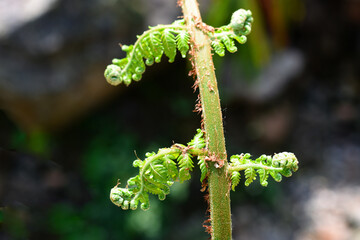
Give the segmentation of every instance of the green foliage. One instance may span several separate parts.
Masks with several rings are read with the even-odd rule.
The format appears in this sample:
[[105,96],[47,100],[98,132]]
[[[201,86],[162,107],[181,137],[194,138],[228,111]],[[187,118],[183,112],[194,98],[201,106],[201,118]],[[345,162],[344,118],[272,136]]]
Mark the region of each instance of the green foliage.
[[231,156],[230,160],[229,171],[231,175],[232,190],[234,191],[236,186],[240,183],[240,171],[245,169],[245,185],[248,186],[255,180],[258,174],[260,179],[260,183],[263,187],[269,185],[267,180],[270,174],[275,181],[279,182],[282,180],[282,176],[289,177],[298,169],[298,161],[293,153],[285,152],[281,152],[283,153],[275,154],[272,158],[271,156],[263,155],[258,158],[254,160],[250,159],[251,155],[247,153],[248,154],[235,155]]
[[[190,146],[194,148],[202,149],[205,148],[206,144],[205,140],[203,137],[203,133],[201,129],[197,129],[197,133],[194,137],[188,144]],[[201,175],[200,182],[204,182],[203,181],[206,177],[208,173],[208,169],[205,160],[205,156],[198,156],[198,164],[201,171]]]
[[214,39],[216,40],[213,40],[211,44],[213,49],[215,52],[216,53],[220,56],[221,56],[221,57],[225,55],[225,49],[224,44],[218,39]]
[[[184,59],[189,51],[190,37],[187,27],[184,20],[178,20],[169,25],[160,25],[150,28],[141,35],[136,37],[138,38],[134,45],[121,45],[122,50],[126,52],[126,57],[122,59],[113,59],[112,64],[107,66],[104,75],[109,84],[117,85],[123,82],[127,86],[133,81],[141,81],[142,75],[145,71],[146,65],[151,66],[154,62],[159,63],[164,53],[169,59],[171,64],[174,60],[178,49]],[[214,51],[220,56],[225,56],[225,48],[232,53],[237,51],[234,39],[241,44],[245,43],[247,39],[246,37],[251,31],[251,26],[253,19],[250,10],[240,9],[233,14],[230,24],[216,29],[212,31],[200,28],[203,31],[209,36]]]
[[185,154],[181,154],[178,159],[179,167],[180,167],[179,174],[179,178],[180,182],[182,182],[191,178],[190,171],[192,171],[193,167],[193,162],[190,155],[186,153]]
[[253,21],[252,15],[250,10],[240,9],[233,13],[230,24],[219,28],[215,29],[214,33],[208,34],[212,42],[211,43],[212,47],[216,53],[220,56],[225,56],[225,47],[229,52],[233,53],[237,51],[237,47],[235,45],[235,39],[238,43],[242,44],[246,43],[247,39],[246,35],[250,34],[251,30],[251,26]]
[[201,171],[201,175],[200,182],[203,182],[207,176],[208,174],[208,168],[206,164],[205,157],[206,156],[198,156],[198,164]]
[[[125,210],[130,209],[135,210],[141,202],[140,208],[146,211],[149,207],[149,193],[157,195],[160,200],[164,200],[170,192],[170,186],[176,181],[182,182],[191,178],[190,171],[192,171],[194,166],[192,158],[197,157],[200,159],[207,153],[205,149],[205,142],[202,131],[198,130],[194,138],[186,146],[179,144],[175,144],[170,148],[160,148],[157,153],[146,153],[146,157],[145,160],[136,159],[133,163],[133,166],[139,168],[139,174],[129,179],[125,188],[118,187],[119,183],[110,191],[110,198],[113,203]],[[202,176],[206,170],[207,172],[206,165],[200,165]]]
[[169,58],[169,62],[173,62],[175,58],[177,49],[179,50],[184,58],[189,49],[189,40],[190,36],[187,32],[186,27],[183,20],[178,21],[170,25],[159,25],[155,27],[151,27],[141,35],[136,37],[138,38],[134,45],[122,45],[122,50],[126,52],[126,57],[122,59],[113,59],[112,64],[108,66],[105,71],[104,75],[108,82],[113,85],[117,85],[123,82],[125,85],[129,85],[133,79],[135,82],[140,80],[145,70],[145,64],[149,66],[156,62],[156,63],[160,62],[163,54],[164,54]]
[[[174,60],[176,55],[176,49],[177,45],[175,36],[174,35],[171,31],[171,29],[165,29],[163,32],[161,39],[162,39],[164,51],[165,55],[169,58],[169,62],[171,63],[175,61]],[[180,35],[179,33],[178,37]]]
[[[156,195],[163,201],[170,192],[170,186],[176,181],[183,182],[191,178],[190,172],[194,167],[193,157],[197,157],[198,164],[201,170],[201,182],[205,181],[209,170],[209,188],[218,195],[211,194],[210,199],[212,213],[211,222],[213,227],[212,236],[217,239],[222,235],[226,239],[231,239],[231,227],[230,210],[226,204],[229,200],[228,191],[228,180],[226,173],[230,174],[233,191],[240,181],[240,171],[245,170],[245,186],[251,184],[259,174],[260,182],[264,187],[268,185],[267,180],[270,174],[276,181],[280,181],[283,176],[289,177],[298,167],[295,155],[287,152],[276,154],[272,157],[263,155],[255,160],[250,159],[250,154],[245,154],[232,156],[229,164],[222,159],[226,154],[223,134],[214,134],[212,129],[218,130],[222,127],[221,120],[209,123],[208,118],[221,119],[220,108],[217,104],[218,96],[204,95],[204,84],[199,84],[202,103],[202,108],[209,114],[203,119],[205,128],[208,132],[207,139],[216,142],[220,147],[211,146],[210,150],[215,152],[209,152],[207,148],[208,142],[203,137],[203,133],[200,129],[195,136],[187,145],[175,144],[169,148],[160,148],[157,153],[147,153],[144,160],[136,159],[132,165],[139,168],[139,174],[129,179],[125,188],[118,187],[119,183],[110,191],[110,198],[113,203],[125,210],[129,208],[133,210],[137,209],[138,205],[144,210],[149,209],[149,193]],[[200,17],[194,12],[187,10],[197,8],[196,1],[183,1],[183,8],[187,25],[183,20],[177,21],[170,25],[160,25],[152,27],[139,36],[134,45],[123,45],[122,50],[126,52],[126,57],[122,59],[114,59],[112,64],[107,67],[104,74],[108,82],[113,85],[119,85],[122,81],[126,85],[130,84],[132,80],[139,81],[147,65],[160,62],[163,54],[169,58],[169,62],[173,62],[178,49],[184,59],[191,46],[194,54],[194,67],[206,69],[207,73],[197,77],[203,82],[214,83],[216,88],[216,80],[210,72],[214,71],[208,54],[197,54],[202,45],[206,51],[210,52],[209,42],[215,53],[221,56],[225,56],[225,49],[232,53],[238,51],[235,42],[243,44],[248,40],[246,36],[250,33],[253,20],[251,11],[241,9],[235,12],[232,16],[230,24],[215,29],[199,21]],[[195,27],[209,37],[202,42],[191,42],[188,25]],[[221,161],[222,164],[214,164],[215,168],[208,168],[206,161]],[[225,201],[213,203],[211,200],[222,197],[226,195]],[[223,167],[217,177],[213,178],[217,167]],[[229,223],[225,230],[222,230],[224,220]],[[217,89],[213,90],[217,94]]]
[[240,174],[238,171],[233,171],[231,174],[231,180],[232,186],[232,190],[235,191],[235,188],[240,182],[241,175]]
[[176,42],[179,50],[180,51],[183,58],[187,57],[186,56],[186,54],[189,49],[189,42],[190,36],[188,32],[184,31],[183,31],[179,33],[176,38]]
[[188,144],[190,146],[194,148],[196,148],[201,149],[205,147],[206,145],[205,138],[204,140],[203,135],[204,135],[201,129],[197,129],[197,133],[194,137]]
[[[84,122],[75,134],[86,132],[88,139],[82,143],[82,158],[79,167],[81,169],[82,183],[67,188],[66,199],[53,203],[48,213],[45,227],[51,233],[52,239],[66,240],[83,239],[82,235],[88,240],[107,240],[123,239],[138,239],[149,240],[166,238],[166,228],[173,228],[172,224],[163,224],[164,214],[175,201],[159,202],[160,207],[156,207],[152,202],[151,211],[138,211],[144,221],[139,225],[141,221],[133,219],[133,215],[120,210],[109,201],[109,191],[119,175],[123,179],[127,179],[134,175],[134,169],[131,164],[127,164],[126,159],[133,159],[135,153],[128,149],[138,149],[141,143],[142,149],[151,149],[152,146],[161,144],[163,139],[155,137],[149,142],[140,141],[140,136],[143,137],[141,130],[129,133],[127,125],[119,124],[119,120],[112,113],[93,117]],[[180,193],[186,197],[175,199],[180,203],[186,201],[188,188],[186,188]],[[173,216],[169,216],[168,220],[174,220]],[[172,197],[177,194],[174,189]],[[81,205],[77,204],[80,199]]]
[[245,177],[246,181],[245,182],[245,186],[249,186],[256,178],[256,173],[254,169],[255,168],[250,167],[246,169],[245,170]]
[[253,20],[252,14],[250,10],[239,9],[233,13],[229,27],[233,29],[234,33],[237,35],[246,35],[250,34],[251,30],[251,27]]

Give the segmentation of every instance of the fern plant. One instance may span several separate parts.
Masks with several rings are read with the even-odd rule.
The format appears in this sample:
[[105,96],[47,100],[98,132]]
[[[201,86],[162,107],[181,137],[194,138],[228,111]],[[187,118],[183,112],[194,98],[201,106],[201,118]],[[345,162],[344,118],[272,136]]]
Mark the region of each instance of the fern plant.
[[120,187],[120,181],[111,189],[110,198],[113,203],[123,209],[137,209],[139,205],[141,209],[146,210],[150,207],[149,194],[157,195],[160,200],[164,200],[170,192],[170,188],[174,181],[185,181],[191,178],[191,172],[196,164],[200,167],[201,175],[200,181],[209,191],[210,219],[211,227],[206,228],[213,240],[231,240],[230,188],[234,191],[236,186],[240,183],[241,171],[244,171],[244,183],[246,187],[259,177],[261,186],[267,186],[269,175],[277,182],[282,181],[282,176],[289,177],[298,169],[298,161],[293,153],[286,152],[275,154],[271,156],[263,155],[253,160],[248,153],[231,156],[228,162],[227,158],[223,130],[219,96],[212,59],[212,52],[224,57],[226,50],[232,53],[237,51],[236,42],[244,45],[251,30],[253,18],[250,10],[240,9],[233,13],[230,24],[217,28],[211,27],[202,22],[196,0],[179,0],[179,5],[183,8],[184,18],[167,25],[160,25],[150,28],[138,37],[134,45],[121,45],[122,50],[126,52],[126,57],[121,59],[113,59],[112,64],[107,67],[104,74],[107,81],[114,86],[123,83],[128,86],[132,81],[139,81],[147,66],[161,61],[163,54],[167,57],[169,62],[173,62],[178,50],[184,59],[190,52],[193,69],[191,73],[196,75],[195,87],[199,89],[199,98],[196,109],[202,113],[203,122],[202,128],[198,130],[194,137],[187,145],[175,144],[168,148],[161,148],[156,152],[146,153],[144,160],[137,159],[133,162],[133,166],[139,169],[139,173],[128,180],[125,187]]

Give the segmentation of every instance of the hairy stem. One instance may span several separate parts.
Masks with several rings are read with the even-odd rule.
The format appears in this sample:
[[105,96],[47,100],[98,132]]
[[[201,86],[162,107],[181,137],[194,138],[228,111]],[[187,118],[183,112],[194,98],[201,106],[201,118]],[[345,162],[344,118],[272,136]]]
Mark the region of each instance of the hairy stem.
[[202,110],[207,147],[210,154],[211,162],[209,162],[210,169],[208,182],[209,192],[210,216],[212,229],[211,234],[213,240],[231,240],[231,221],[229,183],[229,179],[227,175],[227,156],[226,152],[219,95],[215,73],[213,64],[209,37],[201,30],[197,28],[197,23],[201,23],[201,16],[199,10],[197,0],[183,0],[179,3],[182,7],[186,24],[189,28],[191,37],[191,52],[193,59],[194,69],[197,76],[198,85],[200,93],[201,106]]

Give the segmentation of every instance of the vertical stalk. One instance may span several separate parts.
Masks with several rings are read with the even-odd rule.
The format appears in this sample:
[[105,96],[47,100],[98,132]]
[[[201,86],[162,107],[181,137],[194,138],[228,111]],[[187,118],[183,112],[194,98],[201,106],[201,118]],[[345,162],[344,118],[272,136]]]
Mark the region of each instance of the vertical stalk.
[[226,173],[227,165],[227,156],[226,152],[219,95],[217,84],[212,57],[210,41],[207,35],[202,31],[198,29],[197,24],[201,23],[201,16],[199,10],[197,0],[182,0],[178,2],[182,7],[186,23],[190,29],[191,41],[191,52],[193,59],[194,68],[197,78],[200,95],[206,140],[208,150],[211,154],[209,163],[210,171],[208,181],[209,193],[210,215],[212,230],[211,235],[213,240],[231,240],[231,221],[229,184],[229,180]]

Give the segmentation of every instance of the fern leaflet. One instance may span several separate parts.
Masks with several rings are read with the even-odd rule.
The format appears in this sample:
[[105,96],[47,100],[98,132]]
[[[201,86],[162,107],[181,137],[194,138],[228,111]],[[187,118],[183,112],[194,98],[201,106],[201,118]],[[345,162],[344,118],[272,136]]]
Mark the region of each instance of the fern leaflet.
[[233,171],[231,174],[231,180],[232,190],[235,191],[235,188],[240,182],[241,175],[240,174],[238,171]]
[[170,29],[165,29],[163,32],[162,37],[162,41],[165,55],[169,58],[169,62],[171,63],[175,61],[174,60],[176,55],[176,39]]
[[183,58],[185,58],[187,53],[189,49],[189,41],[190,37],[189,33],[185,31],[181,31],[177,36],[176,38],[177,46],[179,50],[180,51]]
[[201,172],[201,175],[200,182],[203,182],[207,176],[208,172],[208,168],[205,161],[205,156],[198,156],[198,164],[200,168]]

